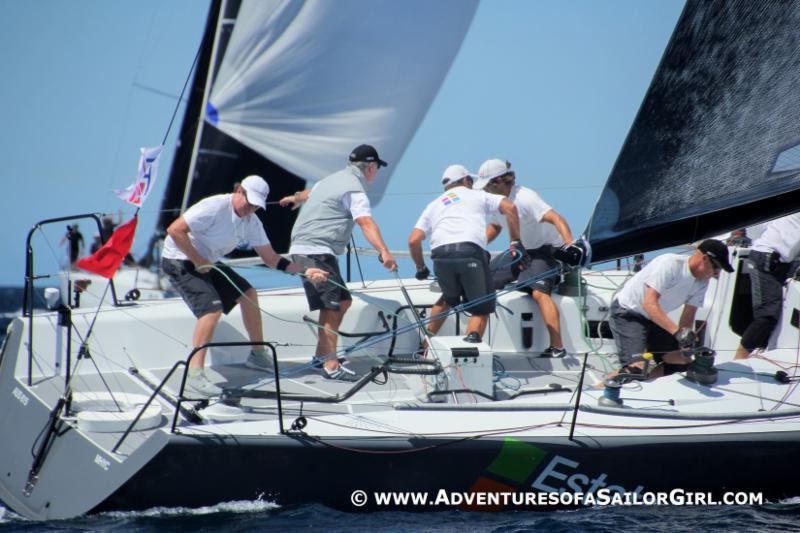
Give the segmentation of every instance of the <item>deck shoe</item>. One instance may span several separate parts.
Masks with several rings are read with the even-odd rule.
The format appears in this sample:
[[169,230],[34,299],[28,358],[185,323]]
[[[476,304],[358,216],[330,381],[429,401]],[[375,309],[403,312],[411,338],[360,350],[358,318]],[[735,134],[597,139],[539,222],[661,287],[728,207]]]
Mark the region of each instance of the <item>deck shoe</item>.
[[561,358],[565,356],[567,352],[564,348],[558,348],[550,346],[542,352],[541,352],[539,356],[545,358]]
[[247,367],[267,372],[274,373],[274,364],[272,358],[268,356],[266,351],[257,352],[252,349],[245,363]]
[[463,341],[471,343],[478,343],[482,342],[482,340],[481,335],[477,332],[474,331],[469,333],[463,338]]
[[186,388],[190,394],[195,394],[204,397],[219,397],[223,392],[221,388],[210,381],[203,370],[195,372],[190,372],[186,382]]
[[[314,356],[311,360],[311,365],[316,369],[323,369],[324,363],[328,358],[325,356]],[[349,361],[344,355],[340,355],[337,359],[340,365],[345,364]]]
[[354,372],[348,368],[340,364],[339,367],[332,371],[325,368],[323,368],[322,373],[323,378],[331,380],[350,382],[358,381],[360,377]]

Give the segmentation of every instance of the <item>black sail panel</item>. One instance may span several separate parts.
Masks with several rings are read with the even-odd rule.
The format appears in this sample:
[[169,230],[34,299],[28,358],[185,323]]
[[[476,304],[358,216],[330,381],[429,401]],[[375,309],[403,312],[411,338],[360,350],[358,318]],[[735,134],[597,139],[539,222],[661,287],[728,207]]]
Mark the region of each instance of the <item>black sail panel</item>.
[[800,2],[732,0],[718,1],[689,1],[686,6],[592,216],[586,232],[592,245],[594,262],[685,243],[798,210],[800,178]]

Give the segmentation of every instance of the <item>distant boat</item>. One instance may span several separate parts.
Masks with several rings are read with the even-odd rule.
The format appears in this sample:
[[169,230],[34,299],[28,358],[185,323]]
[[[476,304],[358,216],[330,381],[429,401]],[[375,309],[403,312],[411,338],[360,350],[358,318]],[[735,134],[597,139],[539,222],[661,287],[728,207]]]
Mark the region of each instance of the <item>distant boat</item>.
[[[194,320],[182,301],[170,299],[103,308],[98,316],[85,308],[38,314],[29,309],[12,323],[0,359],[0,473],[0,499],[15,512],[32,519],[64,518],[104,510],[207,505],[229,500],[268,499],[281,504],[317,502],[350,511],[395,509],[430,510],[446,507],[551,509],[606,498],[647,498],[678,491],[721,502],[732,491],[749,491],[771,499],[799,495],[794,473],[800,468],[800,396],[796,366],[800,281],[788,281],[782,319],[763,357],[733,362],[739,326],[748,319],[743,261],[748,250],[732,249],[736,272],[722,273],[700,314],[705,347],[695,352],[717,372],[673,375],[653,381],[631,381],[616,392],[596,388],[619,362],[606,320],[610,302],[629,272],[562,269],[574,280],[554,296],[561,310],[566,358],[539,358],[546,345],[543,322],[532,300],[512,287],[498,294],[498,309],[481,344],[463,342],[464,309],[450,316],[424,358],[419,358],[419,325],[440,293],[436,282],[404,279],[353,284],[354,302],[340,330],[342,350],[364,378],[354,385],[324,381],[310,363],[317,330],[300,287],[259,292],[270,313],[263,321],[279,371],[277,378],[244,367],[250,345],[238,316],[222,321],[211,348],[209,371],[226,391],[208,402],[185,396],[183,382]],[[793,211],[800,189],[793,156],[800,137],[800,5],[776,1],[688,2],[586,231],[594,263],[696,240]],[[436,59],[439,84],[467,29],[476,4],[438,1],[417,4],[357,0],[338,2],[242,2],[236,16],[215,3],[204,57],[221,65],[190,106],[204,122],[196,154],[175,166],[190,169],[187,185],[170,185],[186,205],[207,194],[231,190],[231,182],[196,185],[206,160],[243,161],[202,143],[207,133],[256,109],[272,83],[310,80],[345,69],[322,53],[345,49],[346,66],[372,64],[360,55],[422,46],[413,63],[427,66]],[[304,103],[283,120],[275,109],[270,124],[294,124],[299,130],[253,136],[246,119],[231,126],[228,135],[256,150],[257,138],[287,144],[267,157],[291,177],[271,184],[277,197],[302,185],[326,173],[300,169],[294,147],[313,157],[318,146],[304,137],[307,120],[289,120],[298,112],[336,109]],[[235,69],[228,61],[264,58],[278,82],[222,75]],[[374,34],[339,23],[343,20],[383,21]],[[212,174],[234,179],[255,169],[243,163]],[[294,103],[294,91],[283,87],[271,101]],[[235,19],[226,53],[216,44]],[[424,498],[415,505],[388,493]],[[253,26],[259,35],[241,36],[239,29]],[[396,65],[398,76],[418,70]],[[247,41],[250,52],[230,53]],[[223,99],[223,88],[241,89]],[[391,115],[406,115],[402,104]],[[395,160],[406,145],[399,141]]]

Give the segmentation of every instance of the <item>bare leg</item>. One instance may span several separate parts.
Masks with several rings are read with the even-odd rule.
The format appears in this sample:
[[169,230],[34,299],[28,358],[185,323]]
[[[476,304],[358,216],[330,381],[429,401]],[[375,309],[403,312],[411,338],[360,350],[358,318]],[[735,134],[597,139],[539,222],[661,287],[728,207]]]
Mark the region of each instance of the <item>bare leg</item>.
[[540,291],[533,291],[532,296],[538,306],[544,322],[548,330],[550,341],[550,345],[556,348],[563,348],[563,343],[560,331],[560,315],[557,307],[551,297],[551,296]]
[[[445,301],[444,297],[440,297],[431,309],[431,317],[434,317],[449,310],[450,306]],[[446,317],[431,320],[427,325],[427,328],[430,333],[435,334],[441,329],[446,319]]]
[[[237,301],[240,306],[244,325],[251,342],[263,342],[263,328],[260,310],[258,307],[258,298],[257,291],[251,287]],[[255,351],[264,350],[263,346],[253,347]]]
[[[192,340],[195,347],[208,343],[212,340],[214,332],[222,314],[222,310],[203,315],[197,321],[194,331]],[[189,368],[203,368],[207,349],[202,349],[195,354],[189,364]]]
[[749,357],[750,351],[749,351],[740,344],[737,349],[735,354],[734,359],[735,360],[745,359]]
[[344,315],[351,305],[351,301],[347,300],[341,301],[340,310],[326,309],[320,310],[319,322],[323,325],[325,329],[319,329],[318,343],[316,350],[316,356],[332,356],[324,362],[325,368],[330,371],[336,370],[339,366],[338,360],[335,356],[338,342],[338,335],[334,332],[338,330],[343,319]]
[[488,315],[477,315],[473,314],[469,319],[467,325],[467,334],[473,332],[477,332],[482,338],[486,329],[488,322]]

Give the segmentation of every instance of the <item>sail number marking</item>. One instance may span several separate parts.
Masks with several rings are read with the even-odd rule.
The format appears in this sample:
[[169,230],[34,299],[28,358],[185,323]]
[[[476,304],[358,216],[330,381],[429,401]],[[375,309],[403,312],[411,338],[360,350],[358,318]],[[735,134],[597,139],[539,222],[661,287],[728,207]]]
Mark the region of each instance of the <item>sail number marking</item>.
[[12,392],[12,394],[23,406],[27,406],[29,401],[29,399],[27,395],[17,387],[15,387]]
[[111,465],[110,461],[104,457],[99,454],[97,454],[94,460],[94,463],[98,465],[99,467],[105,471],[108,471]]

